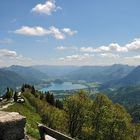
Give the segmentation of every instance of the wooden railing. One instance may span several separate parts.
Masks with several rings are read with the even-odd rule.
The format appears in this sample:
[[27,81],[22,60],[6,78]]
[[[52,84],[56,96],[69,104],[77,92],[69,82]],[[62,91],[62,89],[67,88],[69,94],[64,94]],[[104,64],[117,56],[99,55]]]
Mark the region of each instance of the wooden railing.
[[39,133],[40,133],[41,140],[45,140],[45,135],[48,135],[56,139],[57,140],[74,140],[74,139],[67,136],[61,133],[50,128],[45,126],[42,124],[38,124]]

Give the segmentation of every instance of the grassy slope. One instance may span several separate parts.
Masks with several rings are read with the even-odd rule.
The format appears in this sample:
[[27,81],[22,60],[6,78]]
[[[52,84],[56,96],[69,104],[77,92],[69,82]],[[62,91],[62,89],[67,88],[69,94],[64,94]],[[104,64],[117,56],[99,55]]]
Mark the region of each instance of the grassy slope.
[[26,116],[26,128],[27,134],[37,139],[39,139],[39,134],[37,126],[37,124],[35,123],[40,122],[41,118],[40,117],[38,113],[37,115],[35,108],[32,106],[31,105],[27,99],[24,100],[26,100],[25,103],[22,104],[16,103],[15,104],[11,106],[6,109],[5,110],[5,111],[14,112],[19,112],[21,115]]

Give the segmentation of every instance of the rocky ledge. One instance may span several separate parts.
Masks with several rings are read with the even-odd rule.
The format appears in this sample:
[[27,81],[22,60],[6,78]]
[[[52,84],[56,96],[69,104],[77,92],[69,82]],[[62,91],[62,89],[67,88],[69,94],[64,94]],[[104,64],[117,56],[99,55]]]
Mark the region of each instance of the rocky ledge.
[[18,113],[16,112],[6,112],[0,111],[0,140],[23,140],[25,137],[25,132],[24,130],[26,122],[26,118]]

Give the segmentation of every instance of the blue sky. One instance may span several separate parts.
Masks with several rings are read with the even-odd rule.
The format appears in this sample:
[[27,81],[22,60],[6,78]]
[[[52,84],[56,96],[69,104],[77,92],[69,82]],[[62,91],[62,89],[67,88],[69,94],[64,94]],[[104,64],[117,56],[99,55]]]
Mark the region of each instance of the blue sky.
[[7,66],[15,64],[22,65],[52,64],[55,65],[110,65],[116,63],[126,64],[133,65],[139,65],[140,59],[140,7],[139,9],[140,1],[138,0],[72,0],[68,1],[64,0],[16,0],[1,0],[0,5],[0,66]]

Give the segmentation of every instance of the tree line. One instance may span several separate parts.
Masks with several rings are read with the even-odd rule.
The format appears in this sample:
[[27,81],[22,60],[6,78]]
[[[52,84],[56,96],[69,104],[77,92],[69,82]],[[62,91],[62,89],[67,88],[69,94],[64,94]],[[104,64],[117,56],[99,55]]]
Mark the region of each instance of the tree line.
[[79,91],[76,93],[72,95],[65,98],[61,103],[63,104],[63,108],[59,109],[60,108],[56,108],[56,106],[53,101],[55,101],[54,96],[52,99],[51,95],[53,94],[49,93],[44,94],[36,92],[31,94],[24,93],[24,96],[30,101],[33,106],[35,106],[38,112],[41,116],[42,120],[43,123],[50,127],[68,135],[76,139],[85,140],[135,140],[137,139],[136,128],[132,121],[130,114],[128,114],[124,107],[118,104],[114,104],[106,95],[101,94],[97,94],[95,98],[91,99],[88,94],[84,91]]
[[[32,106],[34,106],[37,112],[41,117],[41,121],[46,125],[51,128],[57,130],[74,138],[78,140],[134,140],[138,140],[139,135],[140,131],[140,126],[132,123],[132,119],[130,115],[123,106],[122,106],[118,104],[114,104],[107,96],[102,94],[98,94],[92,100],[89,96],[85,91],[79,91],[74,94],[71,95],[66,97],[61,101],[55,98],[53,94],[49,92],[42,93],[42,92],[36,90],[34,87],[27,84],[24,84],[21,88],[22,96],[23,96],[29,101]],[[11,93],[11,90],[7,89],[8,92]]]

